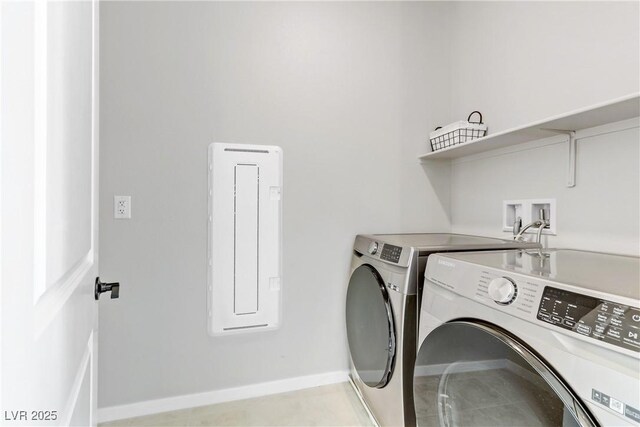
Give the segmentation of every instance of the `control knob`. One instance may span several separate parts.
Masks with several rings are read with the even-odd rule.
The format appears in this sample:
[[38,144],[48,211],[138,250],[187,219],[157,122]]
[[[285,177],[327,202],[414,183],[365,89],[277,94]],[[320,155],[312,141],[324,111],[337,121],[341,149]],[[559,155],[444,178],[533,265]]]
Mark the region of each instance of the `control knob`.
[[368,248],[368,252],[372,255],[374,255],[377,253],[378,249],[378,243],[374,241],[372,242],[371,242]]
[[517,292],[517,287],[513,280],[506,277],[499,277],[492,280],[491,281],[488,286],[488,293],[490,297],[497,303],[505,305],[512,303],[515,299]]

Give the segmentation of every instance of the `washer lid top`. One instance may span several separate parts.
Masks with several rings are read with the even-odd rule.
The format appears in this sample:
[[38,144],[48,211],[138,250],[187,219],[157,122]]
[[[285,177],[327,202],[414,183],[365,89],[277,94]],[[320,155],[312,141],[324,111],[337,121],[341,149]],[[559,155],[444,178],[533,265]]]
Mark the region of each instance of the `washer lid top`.
[[440,233],[410,233],[408,234],[378,234],[365,236],[371,239],[379,242],[407,248],[413,248],[421,254],[427,254],[436,252],[449,251],[478,250],[492,249],[499,250],[504,249],[527,248],[536,248],[540,246],[536,243],[522,242],[511,240],[460,234]]
[[478,265],[511,271],[530,276],[544,279],[558,283],[571,285],[600,292],[632,299],[636,301],[640,300],[640,261],[639,257],[566,249],[545,249],[541,251],[536,250],[518,251],[513,250],[490,252],[447,253],[446,257]]

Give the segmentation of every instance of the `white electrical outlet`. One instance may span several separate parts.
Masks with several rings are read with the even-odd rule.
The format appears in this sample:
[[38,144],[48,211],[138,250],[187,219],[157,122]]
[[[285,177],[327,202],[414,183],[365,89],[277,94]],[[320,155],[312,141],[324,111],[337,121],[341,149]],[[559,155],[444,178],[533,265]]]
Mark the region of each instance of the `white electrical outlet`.
[[114,196],[114,219],[131,219],[131,196]]

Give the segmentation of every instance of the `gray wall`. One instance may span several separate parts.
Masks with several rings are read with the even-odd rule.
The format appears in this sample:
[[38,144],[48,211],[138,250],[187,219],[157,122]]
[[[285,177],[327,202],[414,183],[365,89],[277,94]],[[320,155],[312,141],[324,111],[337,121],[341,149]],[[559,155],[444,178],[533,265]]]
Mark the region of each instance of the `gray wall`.
[[640,3],[636,1],[586,1],[564,2],[560,1],[478,2],[452,3],[451,18],[456,24],[456,31],[451,32],[451,63],[452,87],[451,96],[453,120],[477,109],[482,111],[493,133],[626,95],[639,90],[639,74]]
[[[107,280],[121,280],[121,300],[100,302],[99,407],[107,406],[347,369],[343,306],[352,240],[357,232],[439,231],[448,229],[448,183],[435,177],[430,183],[416,157],[426,150],[425,135],[449,117],[448,47],[446,37],[448,5],[433,3],[299,3],[105,2],[101,4],[101,32],[100,275]],[[277,144],[284,148],[284,250],[283,327],[278,331],[219,338],[207,337],[206,320],[207,145],[212,142]],[[112,195],[132,195],[132,220],[114,220]]]
[[[452,19],[460,25],[452,40],[452,75],[452,117],[460,117],[476,109],[481,110],[492,133],[605,101],[639,91],[640,59],[640,2],[468,2],[454,4]],[[548,237],[547,244],[552,247],[568,247],[633,254],[640,253],[640,149],[638,127],[608,134],[578,140],[576,188],[565,188],[567,169],[567,146],[563,143],[505,153],[488,153],[454,161],[451,170],[451,218],[453,231],[505,237],[510,234],[501,232],[503,200],[529,198],[556,198],[558,235]],[[465,49],[472,42],[479,50]]]
[[[638,253],[638,131],[633,129],[579,141],[577,188],[565,189],[566,157],[563,145],[465,159],[449,164],[420,166],[415,156],[427,151],[426,134],[437,125],[465,117],[470,110],[481,109],[492,133],[638,90],[638,3],[467,2],[463,3],[242,3],[104,2],[101,6],[101,186],[100,229],[101,277],[122,280],[121,300],[100,302],[100,407],[346,369],[347,365],[343,305],[352,238],[358,232],[453,231],[500,236],[502,199],[557,197],[559,234],[549,244]],[[275,332],[212,339],[206,335],[206,147],[212,141],[276,144],[284,148],[284,326]],[[129,221],[112,220],[112,195],[133,195],[133,218]]]

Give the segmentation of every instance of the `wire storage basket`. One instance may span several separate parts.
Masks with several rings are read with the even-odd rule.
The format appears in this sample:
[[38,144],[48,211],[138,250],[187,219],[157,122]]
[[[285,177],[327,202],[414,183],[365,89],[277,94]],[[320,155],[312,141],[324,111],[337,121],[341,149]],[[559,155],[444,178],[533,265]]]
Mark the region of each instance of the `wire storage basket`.
[[[466,121],[460,121],[452,123],[444,127],[437,127],[430,135],[430,140],[432,151],[436,151],[475,139],[480,138],[485,136],[487,132],[487,127],[482,120],[482,114],[478,111],[473,111],[468,117]],[[479,121],[473,122],[470,120],[475,113],[479,116]]]

